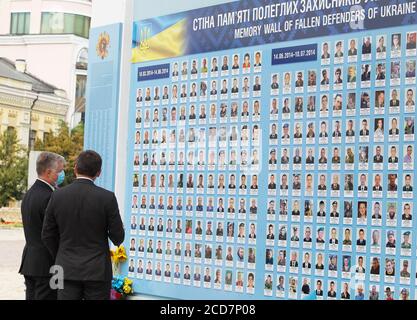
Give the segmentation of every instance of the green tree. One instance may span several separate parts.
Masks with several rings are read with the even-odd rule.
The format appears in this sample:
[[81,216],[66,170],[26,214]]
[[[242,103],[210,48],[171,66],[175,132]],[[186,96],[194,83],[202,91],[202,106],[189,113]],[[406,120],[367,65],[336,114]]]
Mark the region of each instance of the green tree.
[[0,208],[8,205],[10,200],[21,200],[23,195],[26,190],[27,186],[28,153],[26,149],[19,144],[16,131],[14,130],[5,130],[0,136]]
[[66,177],[63,186],[72,182],[75,178],[74,172],[73,170],[76,158],[83,149],[84,139],[84,127],[82,123],[70,130],[67,124],[62,120],[58,130],[55,134],[51,132],[45,139],[45,141],[37,140],[35,144],[35,150],[42,151],[50,151],[62,155],[66,161],[66,165],[65,169]]

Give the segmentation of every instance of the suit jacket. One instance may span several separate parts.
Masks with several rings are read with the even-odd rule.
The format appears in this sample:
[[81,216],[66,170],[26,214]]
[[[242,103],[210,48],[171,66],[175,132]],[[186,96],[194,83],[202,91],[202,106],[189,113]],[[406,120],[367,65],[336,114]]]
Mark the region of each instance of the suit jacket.
[[36,180],[35,182],[25,195],[22,202],[21,209],[22,218],[26,243],[23,251],[21,265],[18,273],[28,276],[47,277],[52,275],[49,272],[50,267],[54,264],[53,258],[41,240],[41,233],[45,215],[45,211],[53,191],[49,185],[42,181]]
[[52,196],[47,208],[42,233],[42,240],[55,260],[55,264],[62,266],[64,270],[65,280],[88,281],[112,281],[112,270],[108,238],[117,246],[123,242],[125,235],[115,194],[97,186],[89,179],[77,179],[70,185],[56,191]]

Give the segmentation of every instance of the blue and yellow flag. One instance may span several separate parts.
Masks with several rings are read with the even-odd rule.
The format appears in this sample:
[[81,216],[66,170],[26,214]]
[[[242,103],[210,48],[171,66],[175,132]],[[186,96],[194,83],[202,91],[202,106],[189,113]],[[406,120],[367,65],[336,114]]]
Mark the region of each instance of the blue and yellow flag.
[[132,63],[136,63],[182,56],[186,51],[186,19],[183,19],[157,33],[152,34],[152,25],[148,24],[138,24],[136,47],[132,48]]

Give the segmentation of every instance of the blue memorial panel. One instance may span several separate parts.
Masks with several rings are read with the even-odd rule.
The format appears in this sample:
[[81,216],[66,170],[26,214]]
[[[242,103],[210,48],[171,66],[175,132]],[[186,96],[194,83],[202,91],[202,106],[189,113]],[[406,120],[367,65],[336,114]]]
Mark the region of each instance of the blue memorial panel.
[[[246,20],[244,10],[252,17],[254,8],[279,3],[270,1],[243,1],[136,22],[132,45],[133,56],[130,99],[126,205],[128,234],[125,243],[129,258],[122,272],[133,279],[136,292],[183,299],[383,299],[416,298],[416,239],[414,211],[415,162],[416,36],[416,1],[298,1],[286,2],[287,17],[272,20],[298,29],[268,36],[254,29],[236,33],[237,24],[225,25],[234,19]],[[159,68],[161,64],[169,64],[169,77],[138,82],[138,70]],[[333,3],[332,7],[300,13],[303,3]],[[363,12],[361,23],[346,22],[347,12]],[[183,50],[168,42],[179,34],[184,34]],[[207,16],[194,34],[189,23]],[[247,36],[239,40],[228,37],[241,34]],[[388,23],[386,17],[394,12],[395,16]],[[252,20],[245,26],[257,26]],[[338,18],[336,12],[345,14]]]
[[118,114],[120,54],[121,46],[121,23],[98,28],[91,28],[90,33],[89,70],[87,84],[87,92],[85,130],[85,149],[92,149],[98,152],[103,158],[103,164],[101,176],[97,180],[97,184],[109,190],[114,190],[116,151],[117,124]]

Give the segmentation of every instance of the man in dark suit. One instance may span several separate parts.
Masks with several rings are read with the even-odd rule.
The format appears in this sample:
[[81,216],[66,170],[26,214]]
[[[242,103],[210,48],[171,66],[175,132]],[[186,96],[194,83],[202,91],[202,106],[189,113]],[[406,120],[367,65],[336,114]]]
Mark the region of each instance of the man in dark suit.
[[123,242],[125,234],[115,195],[111,192],[96,186],[93,181],[101,174],[102,159],[98,153],[90,150],[81,153],[77,158],[74,171],[77,178],[72,184],[61,189],[53,194],[46,211],[42,234],[42,240],[55,260],[55,264],[62,267],[64,278],[64,287],[58,291],[58,300],[106,300],[110,298],[110,294],[112,275],[112,269],[109,248],[109,238],[117,247]]
[[360,131],[360,135],[363,136],[368,136],[369,134],[368,123],[366,119],[363,119],[362,122],[362,129]]
[[41,233],[45,215],[45,211],[51,196],[57,185],[63,182],[64,174],[63,170],[65,163],[64,158],[59,155],[48,152],[43,152],[37,157],[36,168],[38,178],[26,194],[22,202],[21,210],[26,244],[23,251],[21,264],[19,273],[25,276],[26,294],[26,300],[56,300],[57,296],[56,290],[52,290],[49,284],[51,275],[50,268],[54,263],[53,258],[41,240]]

